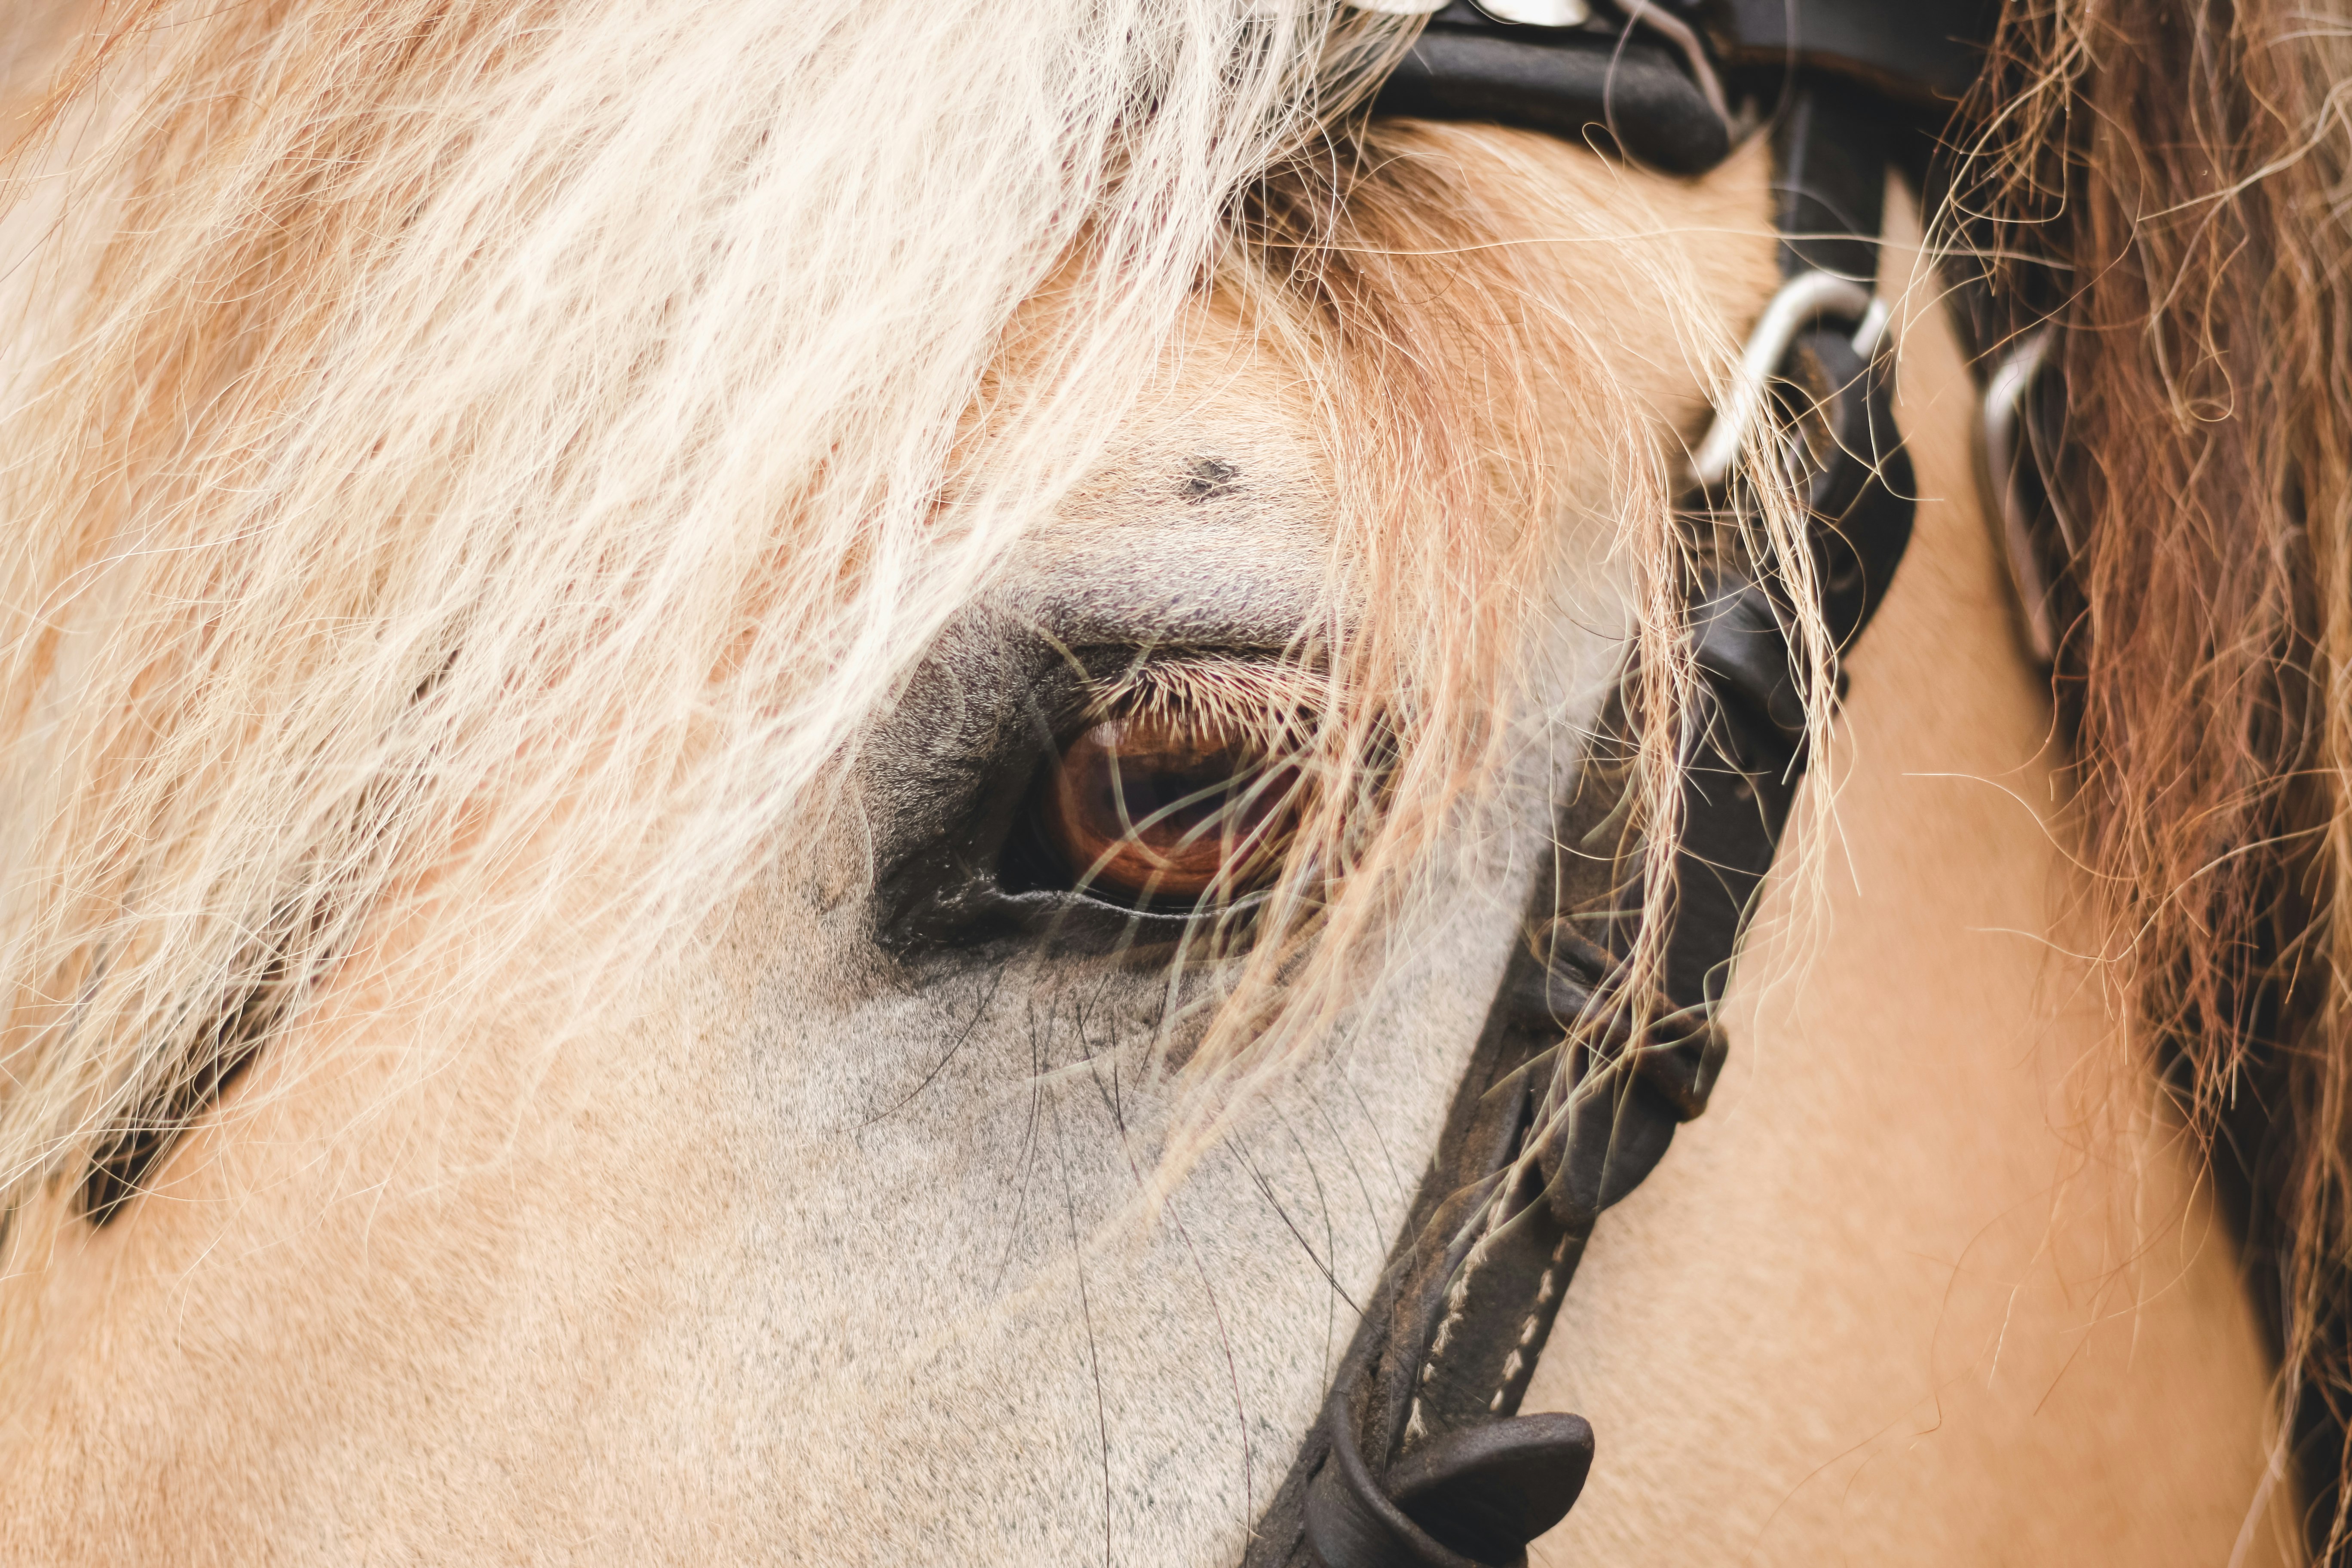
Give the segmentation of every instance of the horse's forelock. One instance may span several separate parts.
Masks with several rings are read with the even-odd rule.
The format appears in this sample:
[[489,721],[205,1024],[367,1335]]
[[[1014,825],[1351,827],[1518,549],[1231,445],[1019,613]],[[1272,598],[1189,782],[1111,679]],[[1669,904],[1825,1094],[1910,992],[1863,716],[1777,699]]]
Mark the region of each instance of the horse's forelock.
[[[438,1],[184,7],[162,2],[104,18],[63,57],[13,165],[12,199],[107,217],[40,231],[0,454],[8,490],[5,885],[0,935],[12,994],[0,1114],[0,1188],[96,1162],[206,1097],[257,1018],[282,1027],[325,974],[409,976],[413,993],[460,1008],[503,986],[570,1016],[591,974],[629,970],[663,931],[693,931],[830,777],[847,740],[944,623],[1106,442],[1222,243],[1233,192],[1277,160],[1400,34],[1394,21],[1234,0],[983,6]],[[1016,311],[1084,246],[1083,300],[978,477],[959,464],[958,434]],[[442,930],[461,962],[419,957],[418,930]]]
[[1400,36],[1393,26],[1200,1],[1035,8],[1017,29],[992,11],[601,4],[249,7],[168,31],[70,80],[131,104],[68,163],[22,163],[126,215],[46,299],[73,340],[1,435],[18,514],[41,520],[12,569],[15,605],[41,607],[13,645],[15,798],[5,951],[15,987],[0,1178],[73,1171],[89,1214],[111,1215],[239,1066],[331,992],[408,997],[424,1038],[497,1002],[580,1029],[626,1000],[600,980],[641,970],[740,888],[787,825],[817,810],[852,734],[1053,500],[1096,461],[1205,289],[1291,372],[1331,464],[1332,609],[1293,649],[1315,692],[1327,789],[1303,826],[1293,886],[1201,1050],[1185,1151],[1362,991],[1357,960],[1475,797],[1531,744],[1510,717],[1553,701],[1528,645],[1565,554],[1606,554],[1657,671],[1675,668],[1666,451],[1608,341],[1510,241],[1530,216],[1643,273],[1691,343],[1723,331],[1666,244],[1443,130],[1318,130]]

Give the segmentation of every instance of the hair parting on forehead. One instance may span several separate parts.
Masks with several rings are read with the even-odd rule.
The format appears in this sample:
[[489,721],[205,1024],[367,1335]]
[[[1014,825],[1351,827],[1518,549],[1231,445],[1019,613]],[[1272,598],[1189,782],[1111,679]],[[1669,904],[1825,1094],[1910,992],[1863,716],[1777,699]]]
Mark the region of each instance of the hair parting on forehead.
[[2352,1411],[2352,126],[2345,113],[2352,26],[2284,0],[2030,0],[2011,6],[1974,108],[1979,129],[1956,189],[1956,247],[1994,256],[1995,333],[2055,321],[2064,413],[2052,489],[2063,521],[2059,699],[2077,741],[2074,802],[2105,938],[2110,988],[2132,1038],[2164,1066],[2215,1159],[2226,1206],[2244,1210],[2250,1268],[2284,1367],[2284,1440],[2306,1486],[2313,1549],[2334,1561],[2352,1546],[2339,1435]]

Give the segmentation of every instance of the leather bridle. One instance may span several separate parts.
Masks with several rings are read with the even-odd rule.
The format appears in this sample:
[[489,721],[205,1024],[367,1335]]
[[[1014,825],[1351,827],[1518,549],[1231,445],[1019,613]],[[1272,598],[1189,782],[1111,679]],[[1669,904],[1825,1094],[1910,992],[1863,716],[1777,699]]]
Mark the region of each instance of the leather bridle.
[[[1714,428],[1696,450],[1685,517],[1702,561],[1684,584],[1696,679],[1678,728],[1681,820],[1671,908],[1647,910],[1612,827],[1632,744],[1624,699],[1612,704],[1576,788],[1557,806],[1556,846],[1397,1247],[1295,1465],[1255,1526],[1245,1568],[1507,1568],[1570,1510],[1593,1460],[1593,1432],[1580,1416],[1517,1412],[1596,1220],[1654,1170],[1679,1124],[1703,1112],[1727,1048],[1714,1015],[1748,912],[1773,859],[1810,755],[1790,579],[1719,541],[1741,450],[1764,430],[1803,493],[1817,606],[1832,651],[1850,649],[1877,607],[1912,531],[1911,469],[1894,424],[1886,310],[1874,295],[1884,190],[1889,169],[1922,179],[1937,128],[1975,74],[1997,7],[1984,0],[1622,0],[1564,26],[1515,24],[1533,0],[1454,1],[1437,12],[1376,100],[1377,112],[1497,121],[1586,141],[1676,174],[1699,174],[1727,157],[1743,125],[1770,123],[1783,284],[1759,321]],[[1655,921],[1656,991],[1636,996],[1623,980],[1646,919]],[[1375,0],[1378,10],[1436,9],[1423,0]],[[1551,21],[1586,10],[1580,0],[1551,0]]]

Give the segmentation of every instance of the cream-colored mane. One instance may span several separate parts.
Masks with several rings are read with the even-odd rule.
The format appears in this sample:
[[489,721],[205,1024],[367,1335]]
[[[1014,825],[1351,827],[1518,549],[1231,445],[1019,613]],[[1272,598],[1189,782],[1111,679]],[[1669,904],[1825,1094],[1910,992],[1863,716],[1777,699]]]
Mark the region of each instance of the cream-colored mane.
[[[1534,361],[1604,429],[1643,424],[1589,323],[1527,315],[1511,257],[1475,251],[1492,215],[1459,210],[1385,143],[1339,232],[1272,232],[1274,272],[1234,239],[1234,202],[1304,153],[1314,202],[1317,135],[1399,37],[1393,18],[1250,4],[1025,9],[1021,21],[865,5],[757,9],[599,3],[528,14],[496,5],[247,6],[188,24],[155,6],[69,44],[18,158],[6,507],[20,524],[6,565],[10,874],[0,931],[13,986],[0,1179],[17,1202],[201,1091],[218,1038],[283,1027],[331,975],[457,1016],[517,991],[577,1016],[722,906],[766,847],[828,796],[856,731],[951,616],[1107,449],[1212,274],[1264,342],[1294,363],[1330,444],[1334,601],[1299,657],[1337,669],[1335,750],[1392,728],[1407,742],[1380,841],[1349,849],[1361,895],[1319,920],[1366,935],[1460,792],[1501,761],[1530,583],[1544,580],[1559,477],[1509,412],[1540,394],[1496,373]],[[1661,559],[1667,473],[1645,438],[1622,447],[1611,482],[1630,564]],[[1338,991],[1292,975],[1283,1028],[1255,1008],[1228,1031],[1246,1077],[1330,1019]],[[1684,305],[1685,340],[1727,347],[1710,310]],[[1696,299],[1653,254],[1662,301]]]
[[[582,1002],[576,982],[647,963],[649,941],[696,930],[782,827],[819,805],[851,737],[940,627],[1097,453],[1221,247],[1225,204],[1346,88],[1351,45],[1327,42],[1319,7],[1069,5],[1003,15],[866,5],[772,6],[419,5],[144,8],[69,45],[15,169],[6,426],[6,883],[0,944],[11,986],[0,1173],[12,1205],[80,1163],[123,1121],[151,1114],[226,1019],[299,1009],[329,970],[454,1010],[517,986]],[[957,446],[1018,311],[1057,279],[1062,331],[1030,379],[991,395],[986,464]]]

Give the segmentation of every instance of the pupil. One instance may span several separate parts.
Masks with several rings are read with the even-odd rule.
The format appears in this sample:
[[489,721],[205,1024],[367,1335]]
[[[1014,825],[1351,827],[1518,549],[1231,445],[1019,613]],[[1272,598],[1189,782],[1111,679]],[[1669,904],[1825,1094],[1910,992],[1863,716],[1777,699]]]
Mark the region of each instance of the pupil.
[[1230,771],[1205,767],[1150,769],[1145,758],[1120,766],[1120,781],[1127,818],[1147,837],[1178,839],[1196,829],[1223,810],[1225,791],[1232,782]]

